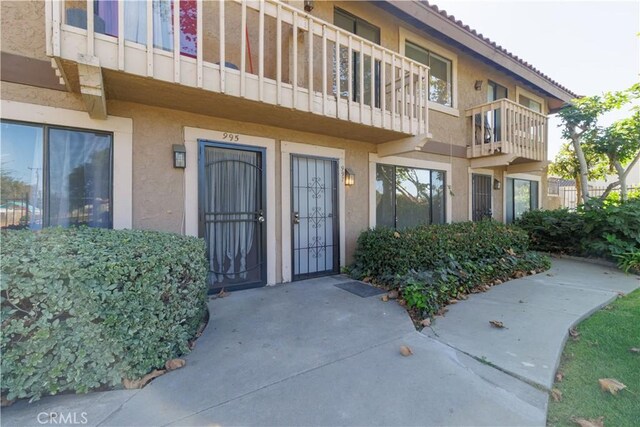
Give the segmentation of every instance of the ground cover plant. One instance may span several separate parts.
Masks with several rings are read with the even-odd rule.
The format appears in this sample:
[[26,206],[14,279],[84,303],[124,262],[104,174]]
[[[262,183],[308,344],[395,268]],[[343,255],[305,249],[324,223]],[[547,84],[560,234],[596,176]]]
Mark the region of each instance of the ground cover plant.
[[2,263],[0,271],[2,378],[2,396],[4,402],[19,398],[37,399],[41,396],[71,391],[80,392],[118,385],[122,382],[139,379],[153,369],[163,367],[168,360],[187,352],[206,311],[207,273],[204,244],[201,240],[172,234],[138,230],[110,230],[91,228],[48,228],[38,232],[27,230],[2,232]]
[[363,232],[359,237],[350,274],[357,279],[368,281],[393,291],[390,295],[399,297],[400,302],[406,305],[416,322],[442,312],[446,305],[458,299],[465,299],[468,293],[484,291],[513,277],[520,277],[548,269],[550,265],[548,258],[528,250],[528,236],[523,230],[488,220],[479,222],[468,222],[438,225],[427,225],[398,230],[381,227]]
[[548,425],[553,426],[575,426],[579,419],[588,420],[608,426],[628,427],[637,426],[640,419],[640,289],[626,296],[618,299],[583,322],[574,330],[565,346],[549,406]]
[[530,238],[532,248],[540,251],[585,256],[593,256],[607,258],[618,263],[624,271],[640,273],[640,198],[632,198],[625,202],[613,198],[603,201],[591,201],[576,211],[569,211],[565,209],[526,212],[515,224],[527,232]]

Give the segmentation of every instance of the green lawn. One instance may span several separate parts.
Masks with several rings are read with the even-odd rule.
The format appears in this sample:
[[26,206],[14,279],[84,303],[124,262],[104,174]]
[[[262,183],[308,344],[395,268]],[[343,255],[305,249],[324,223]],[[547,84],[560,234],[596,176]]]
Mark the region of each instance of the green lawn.
[[[557,403],[551,398],[549,405],[548,426],[576,426],[571,417],[594,419],[604,415],[604,426],[640,426],[640,354],[631,352],[629,348],[640,348],[640,289],[620,299],[596,313],[577,327],[580,335],[578,340],[569,339],[563,353],[559,371],[565,375],[561,382],[556,382],[555,387],[562,392],[562,400]],[[628,388],[619,392],[617,397],[601,390],[598,382],[599,378],[613,378],[625,384]]]

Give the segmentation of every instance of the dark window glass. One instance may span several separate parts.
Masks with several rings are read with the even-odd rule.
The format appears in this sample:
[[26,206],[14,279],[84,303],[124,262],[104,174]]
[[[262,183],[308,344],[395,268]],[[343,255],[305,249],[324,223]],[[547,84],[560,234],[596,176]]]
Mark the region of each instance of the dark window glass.
[[405,228],[425,224],[442,223],[446,222],[445,199],[445,174],[441,171],[378,164],[376,168],[376,221],[378,226],[385,226],[399,228]]
[[383,165],[377,165],[376,172],[376,211],[377,225],[391,227],[391,228],[395,227],[395,200],[394,196],[395,190],[395,175],[393,166]]
[[9,122],[3,122],[1,142],[2,160],[2,181],[0,217],[0,226],[4,228],[28,227],[32,229],[50,226],[84,225],[107,228],[112,227],[112,135],[104,133]]
[[453,98],[452,91],[453,87],[452,76],[452,61],[431,52],[417,45],[407,41],[405,44],[405,54],[407,57],[430,67],[429,72],[429,100],[443,105],[451,107]]
[[512,223],[523,215],[522,214],[528,211],[538,209],[538,199],[539,183],[536,181],[525,180],[521,179],[507,178],[507,223]]
[[[352,79],[352,86],[353,90],[352,99],[357,102],[360,102],[360,67],[362,64],[363,70],[363,102],[367,105],[371,105],[372,97],[373,92],[375,107],[380,107],[380,84],[381,62],[376,60],[374,63],[373,90],[372,92],[371,56],[366,54],[362,55],[358,52],[353,52],[352,62],[353,70],[353,75],[349,78],[348,73],[348,49],[345,47],[340,47],[340,66],[341,70],[340,83],[340,93],[342,97],[347,96],[348,88],[348,78]],[[376,44],[380,44],[380,29],[377,27],[349,13],[339,9],[334,9],[334,24],[340,28],[357,35]]]

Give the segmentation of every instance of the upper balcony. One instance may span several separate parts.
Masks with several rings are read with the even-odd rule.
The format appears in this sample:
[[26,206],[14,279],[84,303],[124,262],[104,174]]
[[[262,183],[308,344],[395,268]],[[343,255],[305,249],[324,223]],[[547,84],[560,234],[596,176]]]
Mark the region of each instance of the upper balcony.
[[467,149],[467,157],[473,159],[483,158],[476,161],[477,166],[490,166],[505,165],[530,161],[547,161],[547,117],[543,114],[537,112],[508,99],[499,99],[499,100],[483,104],[466,110],[466,115],[470,121],[469,142]]
[[[97,117],[106,116],[105,85],[109,95],[120,94],[127,101],[146,85],[158,85],[150,96],[160,96],[157,92],[173,93],[186,87],[196,103],[199,96],[210,96],[208,105],[235,98],[231,105],[242,105],[259,120],[268,120],[263,116],[280,114],[282,123],[298,121],[302,127],[311,122],[340,124],[343,136],[348,127],[367,127],[382,136],[374,143],[428,134],[428,67],[339,28],[278,0],[246,1],[163,0],[129,1],[92,0],[74,1],[47,1],[47,53],[51,56],[61,78],[77,78],[76,89],[84,95],[90,113]],[[135,76],[137,83],[125,85],[126,76]],[[324,118],[310,121],[308,114]],[[173,84],[170,91],[159,90]],[[122,87],[108,88],[119,83]]]

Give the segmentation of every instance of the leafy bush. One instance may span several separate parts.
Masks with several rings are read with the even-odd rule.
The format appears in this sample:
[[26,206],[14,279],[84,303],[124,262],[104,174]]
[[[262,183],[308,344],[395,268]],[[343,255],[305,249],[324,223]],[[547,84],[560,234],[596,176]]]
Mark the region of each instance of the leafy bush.
[[537,210],[529,211],[523,214],[521,218],[516,221],[516,225],[525,230],[528,234],[530,238],[532,247],[539,251],[559,253],[579,254],[582,250],[582,237],[585,224],[583,219],[578,213],[570,211],[566,209],[548,210],[549,211]]
[[584,219],[585,225],[583,239],[584,251],[590,254],[614,258],[624,253],[640,251],[640,199],[636,198],[620,203],[605,203],[595,200],[580,209],[580,213]]
[[542,211],[531,211],[524,214],[516,224],[527,232],[530,238],[532,249],[548,252],[556,252],[603,257],[622,262],[626,259],[634,259],[634,254],[640,251],[640,198],[632,198],[625,202],[621,202],[608,199],[604,201],[594,200],[583,206],[576,212],[570,212],[565,209]]
[[2,317],[2,395],[9,399],[30,397],[33,401],[44,395],[67,391],[86,392],[92,389],[119,384],[123,378],[135,379],[164,364],[168,360],[188,351],[188,342],[194,335],[206,311],[207,269],[203,242],[194,238],[149,231],[131,230],[121,231],[87,228],[64,229],[53,228],[40,231],[7,231],[2,233],[2,264],[0,272],[0,289]]
[[527,251],[528,243],[527,234],[521,230],[493,221],[480,221],[426,226],[397,230],[382,227],[363,232],[359,237],[351,271],[352,275],[360,277],[405,274],[411,270],[422,271],[432,270],[447,263],[452,259],[461,263],[466,261],[502,257],[508,248],[519,255]]
[[527,235],[521,230],[492,221],[483,221],[476,223],[468,222],[442,225],[422,226],[398,231],[382,228],[365,231],[359,238],[354,263],[351,268],[351,275],[360,279],[368,277],[387,287],[400,289],[408,307],[418,312],[421,317],[426,317],[436,312],[451,299],[471,291],[474,287],[499,280],[503,281],[519,273],[523,275],[531,271],[540,271],[550,268],[549,258],[527,251]]

